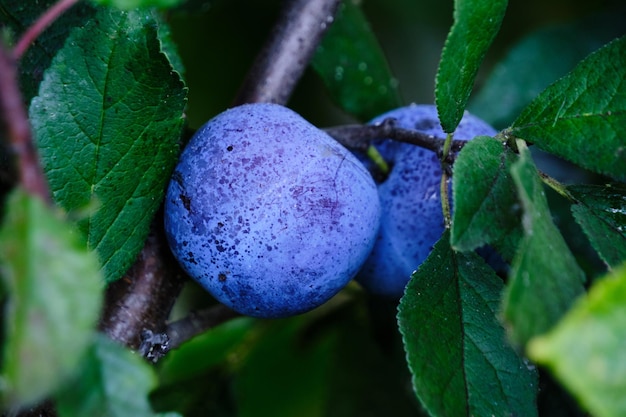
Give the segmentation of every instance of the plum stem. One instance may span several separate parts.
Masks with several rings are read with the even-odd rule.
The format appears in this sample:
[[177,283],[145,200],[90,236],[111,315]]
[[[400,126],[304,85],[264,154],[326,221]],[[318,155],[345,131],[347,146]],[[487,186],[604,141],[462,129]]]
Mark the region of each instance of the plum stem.
[[451,211],[449,191],[448,183],[450,177],[447,169],[443,168],[441,177],[440,188],[441,202],[444,221],[445,228],[450,230],[451,224]]
[[310,61],[324,34],[334,19],[340,0],[293,0],[288,3],[264,47],[261,51],[243,83],[234,103],[238,104],[258,102],[269,102],[285,105],[296,85]]

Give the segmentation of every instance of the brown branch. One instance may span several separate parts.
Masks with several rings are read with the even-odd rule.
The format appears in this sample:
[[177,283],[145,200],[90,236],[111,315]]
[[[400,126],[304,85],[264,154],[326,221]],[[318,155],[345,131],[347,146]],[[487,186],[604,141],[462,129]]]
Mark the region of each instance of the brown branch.
[[13,50],[13,56],[16,61],[20,59],[33,42],[39,37],[41,33],[49,27],[53,23],[66,11],[81,0],[60,0],[44,12],[27,30],[21,37]]
[[187,316],[177,321],[168,324],[166,332],[169,337],[169,348],[174,349],[178,347],[187,340],[226,321],[239,317],[242,315],[222,305],[217,305],[212,307],[198,311],[192,312]]
[[50,195],[46,178],[40,165],[37,153],[33,145],[29,121],[27,115],[18,86],[16,62],[0,43],[0,108],[3,114],[11,148],[17,159],[17,165],[19,181],[26,191],[41,198],[46,202],[50,202]]
[[142,342],[142,333],[146,330],[157,332],[165,331],[165,324],[175,301],[184,285],[184,276],[168,248],[161,222],[162,214],[156,216],[150,234],[142,251],[133,265],[123,278],[109,285],[106,295],[105,310],[100,325],[100,329],[114,340],[118,341],[134,349],[138,349]]
[[[390,139],[419,146],[432,151],[439,155],[442,153],[445,140],[431,135],[425,134],[415,130],[401,128],[397,126],[396,118],[386,118],[381,123],[374,125],[348,125],[328,128],[323,130],[327,133],[348,148],[362,151],[366,150],[370,143],[375,140],[382,139]],[[454,152],[459,152],[466,142],[462,140],[452,140],[451,150]],[[450,154],[448,160],[454,156]]]
[[324,34],[334,19],[340,0],[292,0],[287,2],[284,10],[266,44],[260,53],[242,85],[234,103],[239,104],[257,102],[270,102],[280,104],[286,104],[292,92],[310,61]]

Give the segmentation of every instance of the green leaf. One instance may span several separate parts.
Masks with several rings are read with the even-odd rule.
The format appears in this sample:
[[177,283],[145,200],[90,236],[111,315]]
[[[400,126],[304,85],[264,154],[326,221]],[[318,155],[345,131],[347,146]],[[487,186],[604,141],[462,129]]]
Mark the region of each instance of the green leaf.
[[3,404],[14,408],[40,400],[57,388],[76,370],[81,356],[93,338],[93,330],[99,317],[104,285],[96,255],[87,251],[79,233],[73,227],[44,205],[42,201],[18,189],[11,194],[7,203],[3,226],[0,232],[0,263],[3,282],[8,298],[8,303],[4,308],[5,334],[2,375]]
[[178,141],[182,128],[186,91],[178,73],[174,72],[157,39],[157,24],[149,11],[120,12],[113,9],[102,9],[89,24],[72,32],[65,46],[56,56],[42,83],[39,96],[32,100],[30,116],[45,171],[55,200],[68,211],[79,210],[95,201],[100,208],[79,223],[89,246],[97,250],[108,282],[118,279],[132,263],[146,238],[151,220],[161,201],[166,183],[176,162],[178,151]]
[[360,7],[352,0],[344,0],[340,5],[335,19],[318,49],[312,61],[312,66],[322,78],[332,97],[344,110],[363,120],[368,120],[388,110],[399,107],[401,103],[397,89],[397,82],[392,76],[383,52]]
[[155,414],[152,410],[148,400],[149,391],[156,385],[156,376],[152,367],[139,356],[107,338],[103,334],[98,336],[83,362],[82,371],[76,380],[56,396],[56,404],[59,417],[78,417],[82,416],[99,417],[139,417],[164,416],[175,417],[180,415],[175,413]]
[[91,0],[95,3],[105,6],[111,6],[116,7],[122,10],[130,10],[138,8],[158,7],[159,8],[170,8],[178,5],[184,0]]
[[566,74],[588,55],[608,42],[624,33],[624,24],[626,13],[613,11],[610,13],[594,14],[570,23],[542,28],[529,34],[513,45],[502,60],[496,64],[478,93],[469,103],[469,110],[498,129],[503,129],[511,125],[525,107],[549,85]]
[[626,36],[610,43],[588,57],[566,76],[550,86],[529,105],[515,121],[509,130],[509,134],[535,144],[540,148],[561,157],[589,170],[621,180],[626,180],[626,147],[623,140],[626,135],[626,55]]
[[547,334],[533,339],[528,343],[528,354],[534,361],[547,366],[559,380],[595,417],[620,417],[626,415],[626,380],[624,376],[626,369],[626,351],[623,344],[626,339],[626,266],[625,264],[603,279],[596,281],[586,297],[580,299],[556,327]]
[[456,250],[467,251],[502,240],[520,226],[520,212],[514,183],[509,172],[510,167],[518,158],[516,154],[502,143],[494,138],[484,136],[473,139],[465,145],[455,161],[453,178],[454,210],[451,231],[451,243]]
[[616,267],[626,261],[626,186],[617,183],[604,186],[588,185],[568,186],[568,190],[579,202],[571,207],[572,211],[576,220],[581,226],[588,237],[593,247],[598,253],[604,262],[611,267]]
[[445,43],[436,77],[435,100],[443,130],[448,133],[454,132],[462,117],[472,90],[477,72],[487,51],[499,29],[507,7],[507,0],[455,0],[454,23],[449,33]]
[[537,376],[507,342],[504,330],[497,317],[503,283],[486,264],[474,253],[455,253],[448,243],[449,235],[445,233],[426,260],[413,276],[400,303],[398,317],[399,328],[403,336],[409,367],[413,375],[413,385],[419,399],[432,416],[509,416],[514,414],[528,416],[536,415]]
[[[24,101],[28,103],[36,95],[45,70],[49,67],[52,58],[63,45],[72,28],[83,25],[96,13],[94,7],[85,2],[79,2],[56,20],[41,34],[37,38],[19,61],[19,82]],[[11,31],[15,42],[35,20],[58,1],[56,0],[40,0],[36,1],[10,0],[0,0],[0,27],[6,27]]]
[[184,65],[179,53],[178,46],[173,38],[172,32],[170,26],[165,22],[157,11],[153,10],[152,14],[158,24],[157,26],[158,38],[161,43],[161,49],[168,59],[172,68],[180,74],[182,79],[186,71]]
[[524,236],[512,265],[508,287],[505,294],[503,312],[509,328],[511,337],[514,342],[523,345],[532,337],[548,331],[570,307],[573,301],[583,293],[584,275],[558,229],[553,223],[541,180],[527,148],[522,148],[520,160],[511,166],[511,174],[516,184],[524,212],[523,217]]

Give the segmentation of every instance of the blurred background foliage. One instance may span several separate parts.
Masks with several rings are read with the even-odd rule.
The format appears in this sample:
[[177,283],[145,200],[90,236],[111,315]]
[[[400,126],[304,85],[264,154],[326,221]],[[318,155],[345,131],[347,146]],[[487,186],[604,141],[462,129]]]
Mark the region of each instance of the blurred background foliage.
[[[231,104],[241,82],[278,15],[282,1],[278,0],[214,0],[208,1],[192,0],[176,11],[171,12],[170,20],[174,37],[186,68],[185,77],[190,90],[187,116],[191,128],[196,128]],[[398,80],[400,93],[404,102],[432,103],[434,99],[434,79],[442,47],[452,22],[453,2],[433,0],[365,0],[360,3],[388,59],[392,72]],[[477,78],[477,91],[496,63],[503,57],[511,46],[536,29],[563,24],[618,6],[618,1],[553,0],[549,1],[532,0],[524,2],[511,1],[501,29]],[[308,70],[295,92],[289,105],[314,124],[324,126],[342,123],[351,119],[330,102],[319,78],[312,70]]]

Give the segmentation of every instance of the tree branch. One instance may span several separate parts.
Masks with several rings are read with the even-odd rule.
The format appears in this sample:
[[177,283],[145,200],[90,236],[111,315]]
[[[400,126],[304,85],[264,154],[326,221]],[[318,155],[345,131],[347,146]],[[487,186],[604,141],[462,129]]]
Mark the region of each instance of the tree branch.
[[[396,119],[392,118],[386,118],[381,123],[374,125],[348,125],[328,128],[323,130],[343,145],[351,149],[362,151],[366,151],[372,141],[385,138],[415,145],[432,151],[439,155],[442,153],[445,140],[413,130],[398,127]],[[451,152],[448,156],[447,161],[451,162],[454,157],[453,153],[459,152],[466,142],[462,140],[452,140]]]
[[258,102],[269,102],[281,104],[286,104],[292,92],[311,59],[324,34],[334,19],[340,0],[292,0],[286,2],[286,6],[270,37],[257,58],[247,77],[244,81],[235,100],[235,104]]
[[155,217],[150,234],[142,251],[133,265],[123,278],[109,285],[106,292],[105,309],[100,325],[100,329],[114,340],[118,341],[134,349],[138,349],[143,341],[142,334],[145,330],[156,332],[164,331],[170,311],[184,284],[184,276],[168,248],[162,224],[162,213]]
[[216,306],[201,310],[192,312],[186,317],[180,320],[168,324],[167,329],[170,344],[169,348],[172,349],[179,347],[185,341],[192,337],[202,333],[228,320],[241,316],[242,315],[230,309],[223,305],[216,305]]

